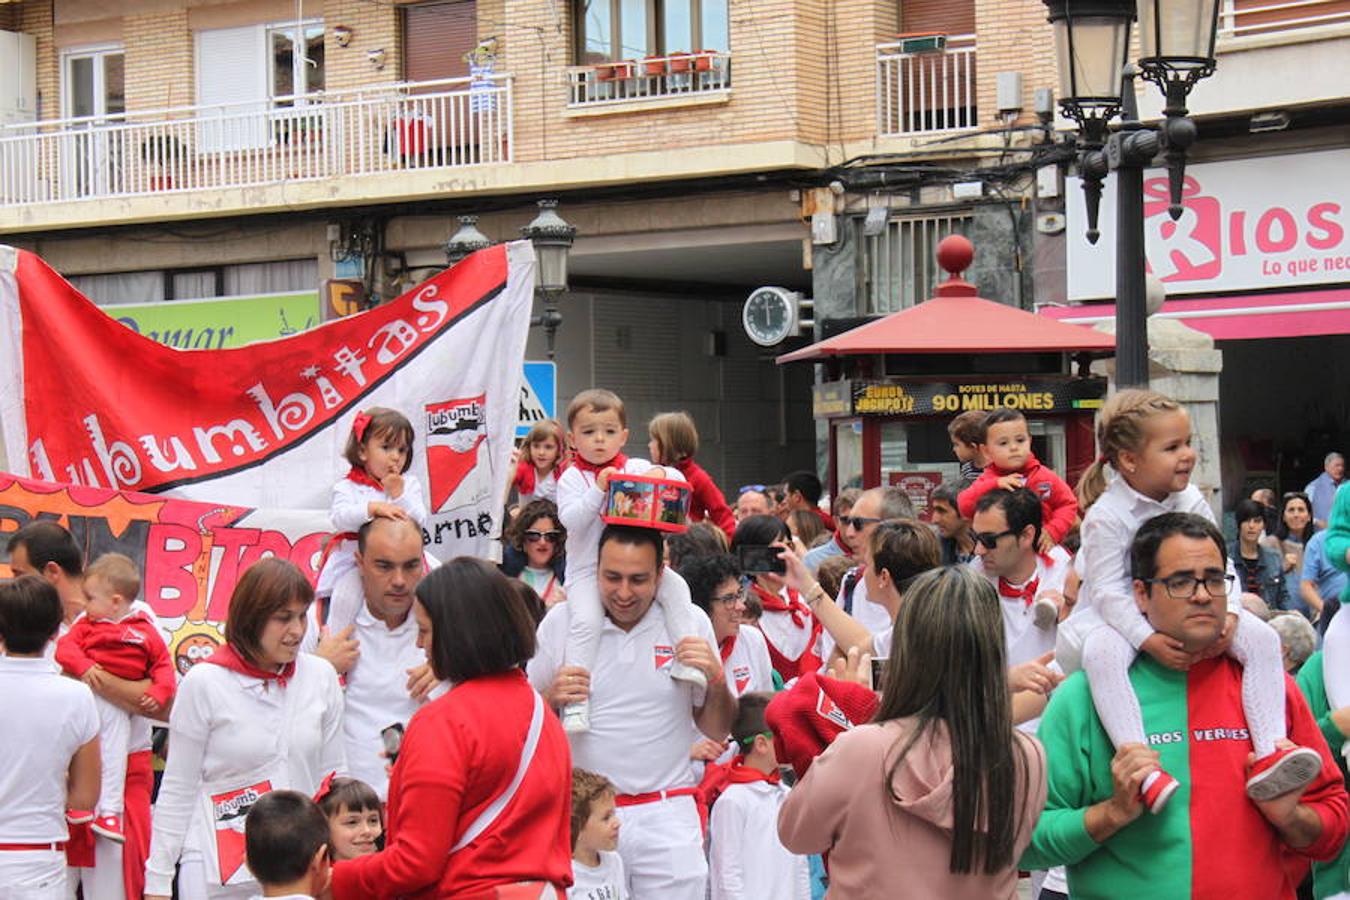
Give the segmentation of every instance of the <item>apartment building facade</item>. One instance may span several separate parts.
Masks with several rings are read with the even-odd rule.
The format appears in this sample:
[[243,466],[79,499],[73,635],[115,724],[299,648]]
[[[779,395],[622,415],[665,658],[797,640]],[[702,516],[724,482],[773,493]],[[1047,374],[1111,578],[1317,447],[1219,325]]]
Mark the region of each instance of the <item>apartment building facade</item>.
[[[753,288],[771,284],[814,299],[816,329],[920,302],[936,277],[931,249],[950,230],[967,232],[980,248],[973,277],[986,297],[1021,305],[1066,298],[1065,239],[1043,216],[1063,210],[1065,159],[1036,115],[1036,90],[1055,84],[1051,35],[1039,0],[460,0],[402,3],[385,0],[126,0],[0,0],[0,229],[0,239],[39,252],[104,306],[320,290],[334,278],[354,282],[373,301],[396,294],[445,264],[443,245],[465,213],[493,240],[514,238],[540,197],[559,197],[563,215],[578,229],[557,349],[559,396],[595,383],[615,388],[629,401],[636,448],[647,415],[673,406],[693,412],[705,436],[704,463],[726,487],[761,481],[812,463],[815,436],[809,410],[810,369],[780,368],[743,334],[740,306]],[[1319,34],[1312,46],[1334,50],[1345,26],[1345,0],[1301,0],[1247,21],[1304,15],[1310,5],[1331,18],[1264,30],[1276,50],[1290,34]],[[531,336],[530,358],[543,358],[543,333]]]

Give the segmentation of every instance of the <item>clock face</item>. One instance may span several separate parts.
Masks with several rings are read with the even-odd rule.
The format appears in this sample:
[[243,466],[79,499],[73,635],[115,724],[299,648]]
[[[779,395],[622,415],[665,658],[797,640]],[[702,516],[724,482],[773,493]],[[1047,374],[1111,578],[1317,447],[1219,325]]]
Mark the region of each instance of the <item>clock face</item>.
[[752,293],[743,307],[743,326],[748,337],[758,345],[767,347],[779,344],[794,332],[796,313],[794,301],[787,292],[779,288],[761,288]]

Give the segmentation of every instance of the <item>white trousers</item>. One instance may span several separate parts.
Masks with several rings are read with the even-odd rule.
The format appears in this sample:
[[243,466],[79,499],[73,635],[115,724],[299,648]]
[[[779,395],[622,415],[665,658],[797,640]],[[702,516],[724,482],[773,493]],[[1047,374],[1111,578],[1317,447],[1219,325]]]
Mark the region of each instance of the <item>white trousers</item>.
[[68,879],[68,900],[75,900],[78,889],[83,888],[83,900],[124,900],[125,890],[123,871],[122,845],[106,839],[96,837],[94,841],[95,857],[95,866],[91,868],[83,867],[71,867],[67,869]]
[[0,900],[65,900],[67,883],[65,856],[63,852],[47,850],[21,851],[0,851]]
[[95,695],[100,724],[99,731],[101,767],[101,785],[97,811],[100,816],[121,815],[124,807],[124,788],[126,779],[128,750],[130,737],[131,715],[113,704]]
[[177,885],[179,900],[248,900],[260,894],[261,890],[257,882],[250,880],[243,884],[225,887],[216,883],[207,879],[205,861],[199,854],[193,853],[184,855],[180,861]]
[[618,849],[624,863],[631,900],[705,900],[708,869],[703,849],[703,837],[696,804],[691,796],[681,796],[655,802],[618,808],[617,812],[621,825]]

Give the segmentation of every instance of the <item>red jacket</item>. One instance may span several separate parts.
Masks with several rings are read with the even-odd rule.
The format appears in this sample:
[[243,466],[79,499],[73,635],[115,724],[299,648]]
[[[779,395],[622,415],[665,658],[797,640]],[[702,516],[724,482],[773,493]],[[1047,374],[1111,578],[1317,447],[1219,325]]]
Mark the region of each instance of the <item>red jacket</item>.
[[535,755],[515,796],[488,829],[469,845],[452,854],[451,849],[479,814],[503,792],[515,775],[533,711],[533,691],[521,670],[464,681],[444,696],[420,708],[409,723],[390,782],[386,812],[387,842],[384,851],[334,865],[331,890],[335,900],[354,898],[451,898],[521,881],[542,880],[564,888],[571,884],[570,817],[571,758],[568,743],[557,717],[546,712]]
[[729,538],[734,535],[736,524],[732,511],[725,501],[724,496],[709,474],[690,458],[675,465],[691,486],[692,492],[690,511],[690,520],[695,523],[708,519],[725,533]]
[[156,626],[142,611],[120,621],[92,620],[87,616],[81,616],[57,642],[55,657],[63,670],[79,678],[95,664],[118,678],[136,681],[149,677],[153,683],[146,693],[162,707],[166,707],[176,691],[176,672],[166,646]]
[[[1030,454],[1025,466],[1017,473],[1024,477],[1026,487],[1036,493],[1041,501],[1043,520],[1041,529],[1059,544],[1078,518],[1078,505],[1073,489],[1052,470],[1040,464],[1034,454]],[[1001,470],[991,463],[970,487],[958,494],[958,505],[961,516],[968,520],[973,518],[977,502],[985,493],[996,488],[998,479],[1013,472]]]

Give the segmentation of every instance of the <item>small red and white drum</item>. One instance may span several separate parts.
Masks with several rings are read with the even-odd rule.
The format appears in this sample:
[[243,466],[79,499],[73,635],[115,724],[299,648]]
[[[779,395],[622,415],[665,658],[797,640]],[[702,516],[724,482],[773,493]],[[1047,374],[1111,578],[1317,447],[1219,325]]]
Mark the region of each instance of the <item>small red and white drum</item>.
[[687,482],[646,476],[626,475],[610,477],[601,516],[606,523],[644,527],[670,532],[681,532],[687,529],[692,491]]

